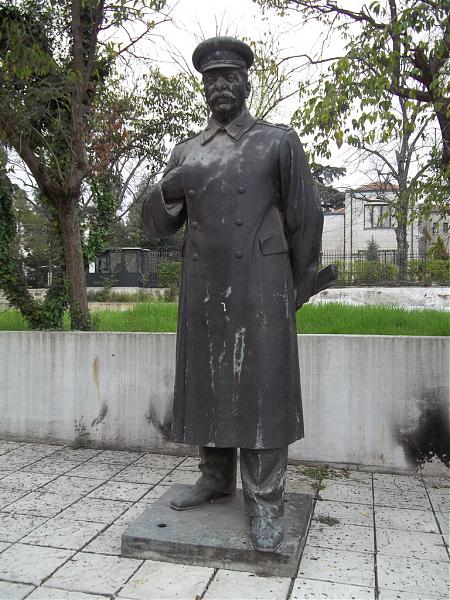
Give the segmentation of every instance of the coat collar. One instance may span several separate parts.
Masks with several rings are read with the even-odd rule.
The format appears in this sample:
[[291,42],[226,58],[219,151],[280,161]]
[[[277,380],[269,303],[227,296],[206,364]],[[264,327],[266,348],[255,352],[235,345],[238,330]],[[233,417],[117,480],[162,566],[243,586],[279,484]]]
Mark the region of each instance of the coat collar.
[[219,131],[226,131],[228,135],[237,141],[256,123],[257,119],[251,115],[247,109],[246,109],[225,127],[213,118],[212,116],[206,128],[201,134],[200,142],[203,145],[210,141]]

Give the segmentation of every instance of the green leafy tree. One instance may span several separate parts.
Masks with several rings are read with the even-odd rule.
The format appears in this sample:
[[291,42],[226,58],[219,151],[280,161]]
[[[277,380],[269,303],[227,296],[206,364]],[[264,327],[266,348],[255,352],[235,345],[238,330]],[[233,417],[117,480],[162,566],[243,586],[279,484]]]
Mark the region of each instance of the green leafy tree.
[[[328,25],[347,42],[342,57],[306,58],[311,63],[330,63],[314,81],[305,79],[300,85],[301,104],[293,120],[305,135],[314,135],[313,155],[329,157],[332,143],[340,147],[344,142],[358,149],[361,157],[370,158],[374,164],[375,178],[381,187],[396,183],[396,191],[385,196],[394,218],[399,264],[398,279],[405,279],[408,252],[407,225],[418,212],[446,202],[448,198],[450,175],[449,149],[450,133],[449,58],[450,35],[449,13],[445,0],[417,2],[410,0],[376,0],[356,11],[348,9],[344,3],[327,0],[298,0],[270,1],[261,4],[300,11],[306,18],[315,17]],[[435,117],[440,124],[442,140],[440,152],[435,146],[430,155],[427,128]],[[418,204],[418,198],[425,198],[428,202]]]
[[320,74],[318,82],[304,81],[300,89],[304,95],[308,90],[309,104],[308,111],[311,127],[319,130],[319,137],[316,141],[318,152],[327,155],[330,138],[340,145],[344,138],[347,119],[355,108],[362,109],[354,125],[358,129],[381,122],[387,138],[397,121],[391,110],[393,98],[398,98],[415,106],[418,113],[430,113],[438,122],[441,134],[440,158],[446,180],[450,180],[450,21],[449,0],[374,0],[357,10],[348,9],[346,3],[333,0],[254,0],[264,7],[273,7],[285,12],[290,10],[299,11],[305,19],[318,18],[346,40],[345,51],[342,56],[312,58],[304,55],[308,62],[315,64],[330,62],[329,69]]
[[[115,209],[119,206],[120,194],[111,194],[107,183],[117,183],[116,166],[122,160],[141,160],[144,155],[155,168],[160,168],[166,152],[164,141],[184,137],[192,120],[187,108],[191,106],[191,95],[180,77],[168,78],[147,65],[144,73],[134,78],[135,84],[130,86],[130,57],[139,41],[156,27],[159,12],[165,5],[165,0],[74,0],[70,3],[47,0],[0,0],[0,140],[17,153],[34,178],[42,194],[56,213],[63,244],[72,327],[78,329],[89,329],[91,324],[87,303],[84,262],[101,249]],[[85,226],[88,237],[87,247],[83,250],[82,222],[89,214],[94,217],[90,226]],[[111,40],[127,38],[125,42]]]
[[14,200],[16,191],[9,178],[6,171],[6,154],[0,147],[0,284],[9,302],[18,308],[33,328],[41,329],[62,329],[63,317],[66,302],[67,292],[64,279],[60,273],[55,276],[43,302],[35,301],[28,289],[28,285],[23,272],[20,257],[20,243],[17,238],[17,226],[14,208]]
[[321,202],[322,207],[325,211],[341,209],[345,207],[345,193],[335,188],[331,184],[334,179],[344,176],[346,172],[345,168],[322,165],[314,162],[311,166],[311,171]]

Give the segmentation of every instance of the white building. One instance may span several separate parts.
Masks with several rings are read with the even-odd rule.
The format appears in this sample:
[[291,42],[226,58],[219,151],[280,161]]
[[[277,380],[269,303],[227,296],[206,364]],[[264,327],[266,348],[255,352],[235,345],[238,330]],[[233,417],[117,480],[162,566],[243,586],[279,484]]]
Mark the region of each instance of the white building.
[[[338,253],[349,257],[355,254],[366,252],[369,241],[374,240],[382,251],[393,252],[397,250],[397,242],[395,232],[395,221],[389,208],[389,203],[398,189],[395,185],[372,183],[346,193],[345,208],[337,211],[324,214],[324,232],[322,240],[322,252],[327,253]],[[419,241],[420,233],[418,223],[408,225],[408,234],[409,254],[413,255],[419,253]]]

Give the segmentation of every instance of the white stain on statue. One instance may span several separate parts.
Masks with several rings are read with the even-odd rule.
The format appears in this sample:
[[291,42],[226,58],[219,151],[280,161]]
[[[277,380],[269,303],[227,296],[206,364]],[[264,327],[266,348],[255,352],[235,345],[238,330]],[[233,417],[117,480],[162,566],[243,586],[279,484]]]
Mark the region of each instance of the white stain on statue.
[[228,298],[231,294],[232,290],[231,286],[229,286],[226,291],[225,293],[225,297]]
[[261,448],[263,448],[263,436],[262,425],[261,421],[258,421],[256,434],[255,447],[256,449]]
[[241,374],[243,362],[245,354],[245,338],[246,328],[242,326],[235,334],[235,338],[233,356],[233,373],[238,382],[240,381]]
[[209,302],[210,298],[209,291],[209,284],[207,284],[206,289],[206,294],[204,299],[204,303],[205,303]]
[[221,304],[223,307],[224,312],[226,312],[226,306],[225,302],[221,302]]

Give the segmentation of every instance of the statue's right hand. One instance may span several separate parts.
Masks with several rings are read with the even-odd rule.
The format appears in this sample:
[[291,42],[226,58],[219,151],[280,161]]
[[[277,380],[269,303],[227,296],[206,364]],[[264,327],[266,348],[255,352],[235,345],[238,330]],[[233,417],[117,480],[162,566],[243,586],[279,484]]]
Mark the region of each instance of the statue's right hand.
[[164,176],[160,183],[163,194],[165,200],[169,202],[178,201],[184,197],[184,191],[182,179],[182,167],[175,167]]

